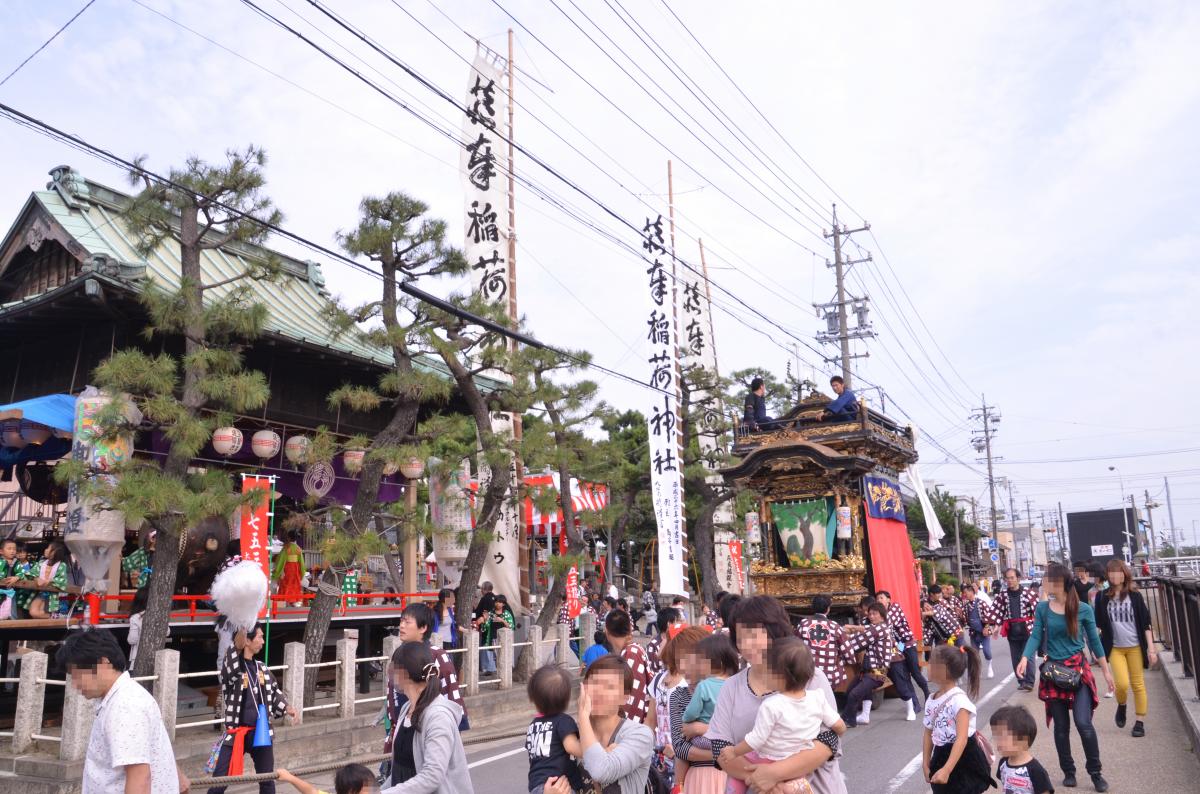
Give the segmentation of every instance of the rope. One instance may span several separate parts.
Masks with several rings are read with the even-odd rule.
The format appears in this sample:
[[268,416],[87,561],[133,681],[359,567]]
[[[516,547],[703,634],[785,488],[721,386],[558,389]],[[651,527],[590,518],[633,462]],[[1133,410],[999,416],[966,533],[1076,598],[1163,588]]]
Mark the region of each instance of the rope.
[[[256,774],[247,774],[235,776],[216,776],[209,778],[196,778],[191,780],[193,790],[214,786],[222,786],[240,783],[249,783],[278,780],[278,772]],[[373,754],[361,758],[340,760],[289,771],[301,778],[305,776],[339,769],[349,763],[359,763],[367,766],[392,758],[391,754]],[[526,737],[526,730],[513,733],[466,738],[462,740],[464,747],[509,739]]]

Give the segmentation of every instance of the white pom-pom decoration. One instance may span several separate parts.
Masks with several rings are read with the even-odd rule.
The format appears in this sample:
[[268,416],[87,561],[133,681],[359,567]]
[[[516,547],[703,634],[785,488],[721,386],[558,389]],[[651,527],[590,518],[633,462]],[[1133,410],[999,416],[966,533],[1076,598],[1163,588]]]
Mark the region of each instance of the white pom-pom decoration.
[[258,615],[266,602],[268,590],[268,580],[259,563],[245,560],[221,572],[214,580],[211,589],[211,597],[219,612],[237,629],[250,630],[258,620]]

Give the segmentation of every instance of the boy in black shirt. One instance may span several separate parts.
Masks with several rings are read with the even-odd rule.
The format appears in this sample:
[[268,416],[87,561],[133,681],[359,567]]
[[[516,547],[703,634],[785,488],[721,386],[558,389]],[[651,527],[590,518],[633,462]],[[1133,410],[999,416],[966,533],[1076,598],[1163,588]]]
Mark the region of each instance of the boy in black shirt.
[[1036,737],[1037,729],[1036,721],[1027,709],[1022,706],[1009,705],[997,709],[990,720],[995,750],[1001,756],[996,773],[1002,794],[1053,794],[1054,790],[1046,770],[1032,755],[1029,749]]
[[526,748],[529,759],[528,787],[531,794],[541,794],[544,786],[563,776],[567,778],[573,790],[582,789],[583,782],[579,767],[574,759],[582,756],[577,723],[566,711],[570,701],[572,690],[571,679],[565,671],[551,664],[537,669],[527,685],[527,693],[538,712],[527,729]]

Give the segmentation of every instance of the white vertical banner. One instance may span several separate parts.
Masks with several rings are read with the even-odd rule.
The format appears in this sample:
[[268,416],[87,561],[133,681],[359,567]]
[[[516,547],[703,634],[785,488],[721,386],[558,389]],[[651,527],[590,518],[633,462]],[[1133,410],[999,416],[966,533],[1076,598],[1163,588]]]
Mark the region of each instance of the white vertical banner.
[[679,458],[678,395],[679,362],[673,302],[674,290],[662,261],[666,254],[662,215],[653,220],[648,218],[643,230],[643,247],[653,261],[648,271],[648,295],[646,329],[650,370],[649,384],[657,391],[650,392],[648,423],[652,498],[658,530],[659,591],[668,594],[685,594],[684,551],[686,540],[683,526],[684,508],[682,462]]
[[[679,278],[681,289],[679,294],[681,335],[680,346],[682,350],[684,371],[697,367],[705,370],[709,377],[715,378],[719,372],[714,338],[710,295],[706,277],[686,268]],[[719,396],[697,388],[690,395],[692,413],[696,420],[701,462],[707,472],[706,481],[715,487],[724,487],[724,480],[717,472],[721,464],[721,435],[724,422],[723,409]],[[726,500],[717,507],[713,515],[714,538],[733,528],[735,521],[732,500]],[[721,588],[733,593],[741,593],[741,584]],[[718,578],[725,576],[718,563]],[[714,552],[725,552],[716,548]]]
[[[476,53],[468,79],[464,105],[463,136],[464,144],[460,157],[464,195],[464,255],[471,268],[473,293],[489,303],[507,307],[510,287],[510,271],[507,223],[500,220],[507,211],[507,180],[508,96],[503,87],[504,64],[497,56],[480,50]],[[496,593],[506,594],[511,604],[520,604],[519,533],[524,530],[516,499],[517,491],[515,462],[512,458],[510,465],[512,485],[502,508],[482,574],[483,580],[492,581]],[[513,433],[513,417],[507,413],[492,414],[492,432],[510,440]],[[480,467],[478,508],[482,506],[482,496],[491,478],[487,466]],[[504,373],[491,372],[489,376],[502,379],[508,378]]]

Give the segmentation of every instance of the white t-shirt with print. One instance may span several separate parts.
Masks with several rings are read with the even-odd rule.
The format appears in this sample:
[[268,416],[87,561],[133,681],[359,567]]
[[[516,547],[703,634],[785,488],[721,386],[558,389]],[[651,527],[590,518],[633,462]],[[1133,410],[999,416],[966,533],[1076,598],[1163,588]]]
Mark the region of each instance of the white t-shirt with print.
[[158,707],[151,694],[125,672],[118,678],[98,705],[91,733],[83,773],[82,794],[108,794],[125,791],[126,766],[148,764],[151,772],[150,794],[179,794],[179,781],[173,750]]
[[953,687],[940,697],[931,696],[926,702],[923,723],[925,728],[931,730],[933,745],[940,746],[953,743],[957,737],[956,726],[957,713],[965,708],[970,714],[968,737],[976,733],[976,706],[961,688]]

